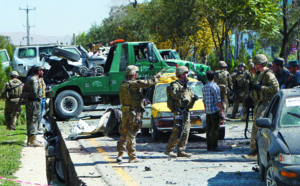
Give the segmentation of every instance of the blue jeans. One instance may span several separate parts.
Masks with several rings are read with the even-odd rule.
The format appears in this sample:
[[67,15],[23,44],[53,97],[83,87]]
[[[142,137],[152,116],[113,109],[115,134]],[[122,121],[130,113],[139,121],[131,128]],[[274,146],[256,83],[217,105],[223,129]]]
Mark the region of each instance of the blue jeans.
[[38,127],[41,128],[39,127],[43,127],[39,125],[41,125],[41,121],[43,116],[43,112],[45,105],[45,98],[42,98],[41,101],[41,113]]

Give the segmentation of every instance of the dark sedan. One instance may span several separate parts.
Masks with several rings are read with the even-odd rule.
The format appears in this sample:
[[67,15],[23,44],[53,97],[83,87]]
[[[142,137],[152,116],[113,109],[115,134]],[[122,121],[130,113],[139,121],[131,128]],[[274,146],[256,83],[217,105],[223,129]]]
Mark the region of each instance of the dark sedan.
[[260,168],[259,176],[261,180],[266,182],[266,185],[300,185],[300,88],[295,88],[293,89],[288,89],[280,90],[272,99],[264,115],[264,117],[256,120],[256,125],[260,127],[257,133],[258,155],[258,161]]

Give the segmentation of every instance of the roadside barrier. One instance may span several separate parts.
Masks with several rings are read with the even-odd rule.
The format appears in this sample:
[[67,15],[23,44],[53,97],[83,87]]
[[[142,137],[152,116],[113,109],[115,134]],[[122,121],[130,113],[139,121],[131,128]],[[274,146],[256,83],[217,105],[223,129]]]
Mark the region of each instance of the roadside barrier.
[[27,182],[22,181],[18,180],[15,180],[7,178],[0,177],[0,179],[5,180],[11,181],[19,183],[22,183],[34,185],[47,186],[52,186],[50,185],[45,185],[37,183]]

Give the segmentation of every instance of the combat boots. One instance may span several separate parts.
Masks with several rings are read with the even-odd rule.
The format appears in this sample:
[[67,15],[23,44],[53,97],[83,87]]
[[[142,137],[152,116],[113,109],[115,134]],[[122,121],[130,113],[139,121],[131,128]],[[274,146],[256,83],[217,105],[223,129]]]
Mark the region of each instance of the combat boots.
[[118,152],[117,161],[118,162],[122,162],[122,156],[124,152]]
[[257,153],[253,152],[251,152],[247,155],[245,155],[241,156],[245,159],[252,160],[257,160]]
[[29,140],[27,145],[31,147],[43,147],[44,146],[40,141],[39,143],[36,139],[36,135],[30,135]]
[[173,151],[169,151],[167,150],[164,154],[174,158],[178,157],[177,156]]
[[135,158],[130,160],[129,159],[128,163],[137,163],[141,162],[141,160],[137,158]]
[[190,157],[193,155],[191,153],[187,153],[183,151],[178,151],[177,154],[178,157]]

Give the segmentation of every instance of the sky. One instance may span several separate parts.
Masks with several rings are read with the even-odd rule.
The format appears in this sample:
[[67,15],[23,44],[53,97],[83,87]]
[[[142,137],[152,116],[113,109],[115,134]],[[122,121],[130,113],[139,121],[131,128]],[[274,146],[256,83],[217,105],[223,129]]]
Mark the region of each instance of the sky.
[[130,0],[46,0],[0,0],[0,32],[27,32],[26,25],[27,25],[26,10],[19,10],[19,8],[24,9],[34,9],[29,11],[29,25],[34,26],[30,28],[30,34],[37,34],[47,36],[52,36],[59,37],[69,35],[78,34],[83,32],[87,32],[92,25],[95,24],[100,25],[103,19],[108,18],[111,7],[116,6],[124,5],[128,4]]

